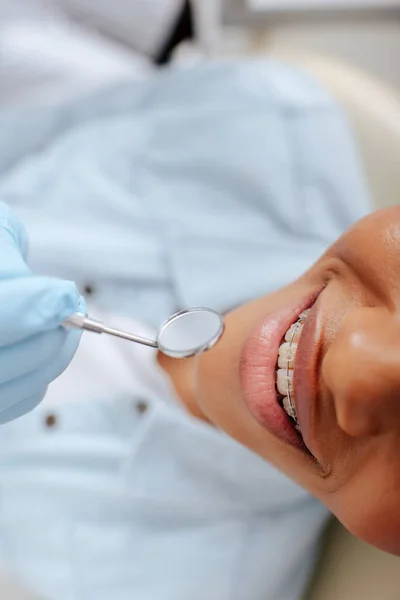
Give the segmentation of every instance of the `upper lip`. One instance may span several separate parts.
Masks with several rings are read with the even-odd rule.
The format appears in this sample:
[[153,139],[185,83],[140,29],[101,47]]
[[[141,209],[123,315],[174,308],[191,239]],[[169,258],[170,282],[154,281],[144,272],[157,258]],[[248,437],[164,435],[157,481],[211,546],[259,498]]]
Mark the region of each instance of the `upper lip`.
[[308,447],[311,429],[312,412],[314,412],[318,395],[319,381],[319,367],[322,354],[322,332],[321,309],[319,300],[321,297],[320,294],[310,311],[305,322],[299,342],[294,366],[293,381],[294,396],[296,405],[296,412],[300,427],[304,443]]

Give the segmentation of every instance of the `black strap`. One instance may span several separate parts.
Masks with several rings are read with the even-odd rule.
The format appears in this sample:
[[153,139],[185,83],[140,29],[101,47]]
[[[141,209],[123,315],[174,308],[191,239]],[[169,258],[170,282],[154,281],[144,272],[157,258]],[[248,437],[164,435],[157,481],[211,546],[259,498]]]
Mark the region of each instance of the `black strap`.
[[165,64],[169,62],[173,51],[179,43],[189,39],[193,39],[194,33],[193,12],[189,0],[186,0],[181,13],[168,39],[156,58],[155,62],[160,65]]

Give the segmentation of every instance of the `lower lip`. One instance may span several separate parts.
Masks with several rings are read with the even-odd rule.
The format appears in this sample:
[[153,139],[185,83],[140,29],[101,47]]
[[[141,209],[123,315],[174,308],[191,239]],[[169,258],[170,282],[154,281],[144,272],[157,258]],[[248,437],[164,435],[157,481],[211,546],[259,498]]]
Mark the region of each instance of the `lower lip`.
[[272,313],[253,330],[246,341],[241,357],[241,379],[245,402],[252,416],[271,433],[285,442],[297,447],[303,447],[303,443],[300,435],[296,430],[292,419],[290,419],[279,403],[276,388],[276,370],[278,351],[283,338],[289,328],[298,318],[301,312],[311,307],[314,303],[319,293],[315,292],[294,306],[278,310]]

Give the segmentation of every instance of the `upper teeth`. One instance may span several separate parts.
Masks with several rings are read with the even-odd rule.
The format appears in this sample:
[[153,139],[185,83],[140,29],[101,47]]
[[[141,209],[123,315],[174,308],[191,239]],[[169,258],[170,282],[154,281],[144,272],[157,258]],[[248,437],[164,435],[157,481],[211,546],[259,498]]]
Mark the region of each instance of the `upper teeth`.
[[277,372],[277,386],[278,390],[283,396],[287,396],[288,394],[293,392],[293,370],[289,369],[279,369]]
[[293,369],[299,340],[304,326],[304,322],[310,311],[307,310],[300,314],[297,322],[290,327],[285,336],[286,341],[282,343],[279,349],[278,358],[277,383],[277,388],[280,394],[284,396],[283,401],[283,407],[287,414],[297,422],[296,410],[293,393]]
[[285,336],[285,340],[290,343],[295,344],[297,343],[300,337],[302,330],[303,326],[301,322],[297,321],[296,323],[292,325],[286,333]]
[[296,354],[297,348],[297,344],[290,344],[290,342],[285,342],[279,347],[278,362],[278,367],[281,369],[293,369],[294,362]]

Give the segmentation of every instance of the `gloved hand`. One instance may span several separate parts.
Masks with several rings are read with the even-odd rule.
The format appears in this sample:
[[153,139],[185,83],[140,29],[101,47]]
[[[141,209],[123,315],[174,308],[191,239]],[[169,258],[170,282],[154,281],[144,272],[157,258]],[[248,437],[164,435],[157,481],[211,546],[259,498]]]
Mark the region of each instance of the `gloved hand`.
[[33,409],[44,397],[48,384],[60,375],[69,364],[78,346],[81,332],[76,330],[68,330],[60,326],[64,319],[77,310],[85,311],[84,303],[74,283],[53,278],[36,276],[31,273],[25,262],[27,244],[26,235],[23,227],[4,203],[0,202],[0,425],[16,418]]

